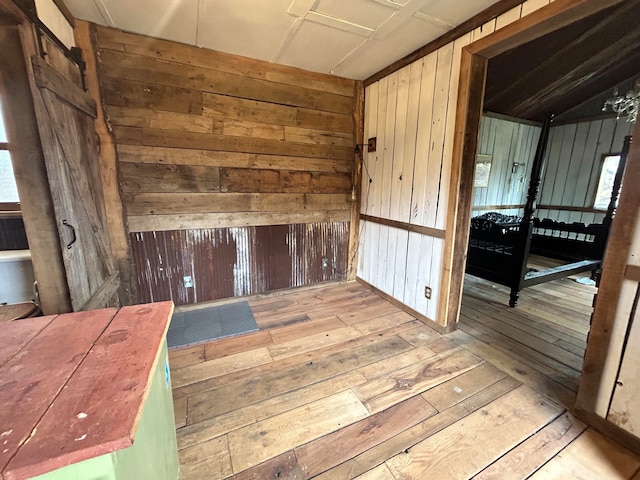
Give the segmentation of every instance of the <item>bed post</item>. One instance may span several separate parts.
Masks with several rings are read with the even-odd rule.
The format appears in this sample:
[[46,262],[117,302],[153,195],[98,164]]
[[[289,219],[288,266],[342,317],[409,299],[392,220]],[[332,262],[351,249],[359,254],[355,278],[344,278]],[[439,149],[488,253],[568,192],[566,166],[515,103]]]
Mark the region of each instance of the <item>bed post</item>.
[[[596,250],[595,255],[602,260],[605,251],[612,222],[616,212],[618,200],[621,188],[622,180],[628,154],[632,140],[632,136],[625,136],[623,146],[620,154],[620,158],[613,185],[609,204],[604,218],[602,222],[602,229],[597,232],[594,239],[594,246]],[[596,271],[592,272],[592,277],[598,285],[600,269]]]
[[614,218],[621,187],[622,179],[630,146],[632,140],[632,136],[625,136],[622,150],[620,154],[620,158],[614,181],[610,200],[605,217],[603,222],[609,226]]
[[523,216],[519,231],[520,238],[518,242],[518,254],[514,257],[521,260],[519,264],[514,265],[514,278],[511,290],[509,304],[512,307],[516,307],[524,276],[527,272],[527,264],[530,248],[533,225],[533,214],[536,209],[536,202],[539,191],[544,160],[553,114],[548,112],[545,117],[532,166],[526,204],[525,204]]

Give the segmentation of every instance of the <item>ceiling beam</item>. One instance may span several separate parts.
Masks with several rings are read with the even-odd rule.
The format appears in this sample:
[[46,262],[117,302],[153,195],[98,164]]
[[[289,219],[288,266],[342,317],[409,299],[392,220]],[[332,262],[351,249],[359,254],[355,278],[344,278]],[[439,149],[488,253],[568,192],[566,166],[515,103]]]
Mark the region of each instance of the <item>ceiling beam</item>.
[[[530,48],[539,49],[549,53],[546,59],[530,67],[530,63],[518,72],[518,77],[492,95],[487,95],[486,103],[490,105],[502,105],[514,98],[533,99],[537,102],[540,91],[557,92],[558,85],[562,85],[564,78],[575,71],[582,71],[586,75],[594,73],[594,66],[612,64],[625,57],[617,52],[619,48],[628,46],[637,36],[637,29],[633,27],[634,19],[633,11],[637,8],[637,2],[631,2],[582,32],[576,32],[577,36],[570,42],[560,45],[546,45],[538,43]],[[511,53],[508,57],[531,58],[527,53],[527,45],[523,45]],[[510,58],[504,58],[496,74],[502,69],[513,70],[513,64]],[[614,43],[616,48],[610,48]],[[604,56],[601,51],[607,52]],[[612,54],[614,58],[610,60]],[[588,64],[588,68],[583,67]]]
[[[638,52],[638,44],[632,46],[621,41],[610,45],[593,56],[588,60],[567,72],[556,80],[548,85],[536,94],[525,98],[513,111],[515,116],[529,118],[536,112],[541,111],[541,105],[554,105],[556,113],[560,113],[573,106],[617,83],[622,79],[629,77],[624,70],[620,77],[610,82],[605,82],[603,77],[618,65],[620,68],[629,67],[629,63],[634,64],[635,73],[640,73],[639,67],[640,52]],[[640,35],[635,35],[636,40],[640,40]]]
[[561,113],[635,74],[640,73],[640,31],[635,27],[634,14],[640,4],[640,0],[633,0],[589,17],[532,42],[518,47],[490,60],[485,97],[485,108],[521,118],[540,120],[546,111]]

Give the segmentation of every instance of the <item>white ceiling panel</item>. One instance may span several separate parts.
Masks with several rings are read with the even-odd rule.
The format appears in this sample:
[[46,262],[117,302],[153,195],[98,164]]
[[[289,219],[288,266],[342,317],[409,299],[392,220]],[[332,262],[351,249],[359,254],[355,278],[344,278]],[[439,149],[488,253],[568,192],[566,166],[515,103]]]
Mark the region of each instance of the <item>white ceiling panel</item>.
[[402,28],[398,28],[382,39],[374,37],[336,68],[334,74],[350,78],[364,79],[368,77],[401,58],[417,49],[446,32],[444,27],[425,22],[415,17],[411,17],[403,23]]
[[196,32],[198,12],[198,4],[192,0],[146,0],[142,1],[102,0],[103,4],[116,26],[124,30],[183,43],[194,44],[196,40]]
[[467,0],[455,2],[455,6],[451,0],[433,0],[420,10],[426,15],[437,18],[452,25],[459,25],[495,2],[488,2],[485,0]]
[[72,13],[75,18],[90,21],[101,25],[110,26],[114,26],[98,7],[103,5],[102,4],[93,0],[64,0],[64,2],[67,7]]
[[287,65],[291,65],[310,70],[328,73],[336,64],[357,46],[365,40],[362,36],[310,21],[304,21],[296,33],[294,38],[285,48],[279,58],[278,62]]
[[370,29],[375,29],[397,10],[397,8],[392,8],[391,4],[383,5],[372,0],[351,0],[347,1],[341,0],[318,0],[312,10],[321,13],[337,18],[342,19],[348,22],[366,27]]
[[198,45],[204,47],[229,53],[270,61],[276,56],[284,39],[297,18],[286,12],[292,0],[200,0],[200,20],[198,26]]
[[308,11],[304,18],[305,21],[319,23],[330,27],[349,32],[365,37],[370,36],[374,30],[369,28],[340,19],[325,14],[312,11]]
[[64,0],[72,14],[79,18],[137,33],[200,46],[220,51],[327,73],[332,72],[349,78],[364,79],[425,44],[493,4],[496,0],[222,0]]

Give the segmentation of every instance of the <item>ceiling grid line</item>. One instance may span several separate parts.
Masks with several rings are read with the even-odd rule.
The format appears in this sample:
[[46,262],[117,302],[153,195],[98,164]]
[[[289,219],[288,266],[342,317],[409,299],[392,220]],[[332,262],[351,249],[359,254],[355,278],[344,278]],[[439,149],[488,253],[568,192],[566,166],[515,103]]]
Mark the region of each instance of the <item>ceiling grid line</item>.
[[114,27],[116,26],[114,21],[104,3],[103,0],[93,0],[94,5],[95,5],[103,19],[106,23],[109,26]]
[[275,62],[317,72],[333,74],[353,79],[365,79],[426,44],[494,4],[496,0],[466,0],[462,2],[447,0],[139,0],[64,0],[74,17],[136,33],[271,62]]

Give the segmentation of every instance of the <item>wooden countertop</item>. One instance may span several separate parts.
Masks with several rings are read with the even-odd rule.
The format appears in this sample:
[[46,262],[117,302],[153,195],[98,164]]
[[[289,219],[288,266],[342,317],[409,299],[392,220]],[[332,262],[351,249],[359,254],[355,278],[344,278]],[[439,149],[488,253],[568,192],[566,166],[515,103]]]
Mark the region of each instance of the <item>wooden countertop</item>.
[[173,309],[172,301],[152,304],[125,307],[120,310],[107,309],[20,320],[0,325],[0,476],[3,480],[20,480],[43,474],[61,467],[131,446],[159,357]]

